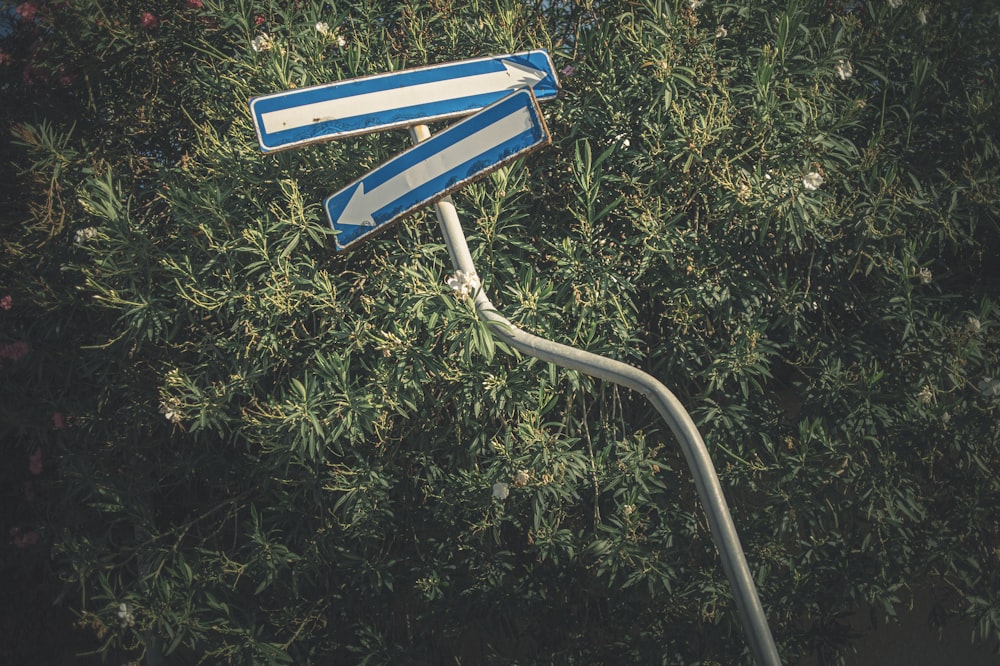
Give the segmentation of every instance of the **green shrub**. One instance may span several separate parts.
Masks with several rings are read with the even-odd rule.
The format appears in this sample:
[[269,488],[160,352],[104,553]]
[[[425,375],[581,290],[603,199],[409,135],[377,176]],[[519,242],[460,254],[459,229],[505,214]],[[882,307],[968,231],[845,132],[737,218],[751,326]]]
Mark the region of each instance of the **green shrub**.
[[[977,620],[979,637],[998,637],[998,313],[997,11],[990,2],[616,2],[102,2],[40,3],[32,18],[13,18],[2,86],[30,101],[11,111],[18,188],[3,224],[0,296],[13,296],[0,318],[2,432],[6,468],[4,529],[22,530],[3,556],[48,558],[65,583],[65,599],[111,654],[166,653],[172,663],[736,663],[750,658],[688,470],[669,432],[639,395],[516,354],[493,340],[471,305],[444,286],[451,266],[433,215],[421,213],[345,255],[335,255],[320,200],[408,145],[405,131],[390,132],[261,156],[245,105],[251,96],[413,66],[533,48],[548,48],[562,74],[563,95],[544,109],[555,143],[455,195],[485,287],[502,313],[534,333],[635,364],[664,380],[691,409],[713,454],[783,657],[789,663],[810,652],[836,662],[846,645],[839,623],[844,613],[871,603],[891,616],[917,586],[944,584],[955,591],[945,610]],[[24,467],[39,449],[46,463],[40,476]],[[18,493],[25,480],[39,493],[30,501]]]

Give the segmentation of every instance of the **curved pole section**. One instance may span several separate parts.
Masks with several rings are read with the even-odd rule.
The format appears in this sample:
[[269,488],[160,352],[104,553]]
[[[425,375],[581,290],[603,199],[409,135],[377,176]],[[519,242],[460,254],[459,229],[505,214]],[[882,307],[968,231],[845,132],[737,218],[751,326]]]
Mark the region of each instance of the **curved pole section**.
[[[521,352],[539,359],[636,390],[646,396],[666,422],[680,443],[687,462],[692,472],[699,497],[707,515],[712,535],[721,557],[723,569],[731,585],[752,653],[760,666],[780,666],[780,659],[715,470],[703,440],[690,416],[675,395],[653,376],[624,363],[582,350],[541,338],[521,330],[496,311],[482,288],[475,295],[475,305],[480,316],[490,323],[494,335]],[[476,273],[472,258],[451,197],[446,197],[434,206],[455,269],[471,275]],[[411,127],[411,136],[415,142],[424,140],[431,135],[426,125]]]

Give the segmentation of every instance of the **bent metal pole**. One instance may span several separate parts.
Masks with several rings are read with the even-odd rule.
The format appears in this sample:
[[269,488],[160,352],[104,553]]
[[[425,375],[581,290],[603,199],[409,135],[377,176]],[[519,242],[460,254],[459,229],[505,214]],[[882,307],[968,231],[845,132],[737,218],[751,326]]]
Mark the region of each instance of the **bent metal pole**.
[[[479,316],[492,324],[491,333],[523,353],[560,366],[631,388],[646,396],[664,419],[679,442],[690,469],[726,574],[730,582],[736,603],[752,653],[760,666],[780,666],[780,659],[715,470],[703,440],[690,416],[674,394],[654,377],[638,369],[618,361],[541,338],[521,330],[496,311],[482,288],[475,293],[475,305]],[[452,198],[444,197],[435,207],[442,232],[455,270],[471,275],[477,274]],[[426,125],[416,125],[410,130],[414,143],[425,140],[431,135]]]

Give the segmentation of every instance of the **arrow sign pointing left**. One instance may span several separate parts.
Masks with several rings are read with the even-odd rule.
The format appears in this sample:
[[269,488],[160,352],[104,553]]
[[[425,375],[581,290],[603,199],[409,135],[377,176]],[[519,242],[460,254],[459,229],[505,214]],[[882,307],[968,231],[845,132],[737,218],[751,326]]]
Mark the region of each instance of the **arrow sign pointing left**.
[[334,241],[338,250],[344,250],[385,226],[458,189],[467,183],[550,141],[549,134],[534,96],[529,88],[523,88],[400,154],[326,199],[323,204],[333,229],[340,232]]
[[455,117],[477,112],[518,88],[531,87],[539,100],[554,98],[558,92],[558,82],[551,59],[543,49],[506,55],[473,59],[405,70],[262,96],[250,100],[251,114],[262,152],[272,152],[310,143]]

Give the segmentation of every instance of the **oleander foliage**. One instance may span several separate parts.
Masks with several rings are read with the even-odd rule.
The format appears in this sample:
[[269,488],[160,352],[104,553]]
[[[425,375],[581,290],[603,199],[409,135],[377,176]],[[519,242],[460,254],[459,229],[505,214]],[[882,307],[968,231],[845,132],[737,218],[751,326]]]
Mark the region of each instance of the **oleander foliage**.
[[[7,6],[2,92],[12,121],[4,156],[17,169],[4,186],[0,291],[13,305],[0,313],[0,346],[26,342],[31,350],[0,361],[3,529],[34,529],[38,543],[3,546],[5,570],[43,561],[64,582],[63,597],[112,660],[166,657],[168,663],[750,663],[750,656],[686,465],[668,431],[640,395],[521,356],[504,347],[445,284],[451,266],[433,214],[418,214],[344,256],[335,254],[319,201],[408,145],[401,130],[261,156],[246,104],[255,95],[419,65],[542,47],[562,71],[563,96],[543,107],[555,142],[455,196],[485,288],[506,316],[531,332],[638,365],[664,380],[692,411],[713,454],[782,653],[788,664],[810,653],[837,664],[847,645],[843,614],[870,605],[889,616],[921,586],[946,587],[939,611],[976,619],[978,637],[1000,636],[999,256],[998,10],[991,0],[934,3],[843,0],[593,0],[135,1],[40,1]],[[40,448],[45,469],[26,469]]]

